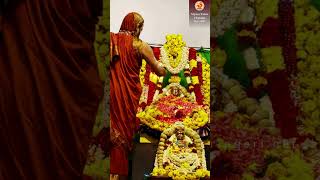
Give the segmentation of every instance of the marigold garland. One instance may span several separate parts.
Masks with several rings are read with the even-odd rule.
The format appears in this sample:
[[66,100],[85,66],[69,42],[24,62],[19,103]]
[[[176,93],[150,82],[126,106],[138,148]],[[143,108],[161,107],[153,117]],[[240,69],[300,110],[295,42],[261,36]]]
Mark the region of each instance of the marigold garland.
[[156,130],[162,131],[166,128],[170,127],[174,123],[179,121],[183,121],[186,126],[196,130],[208,123],[209,117],[206,111],[203,107],[196,104],[184,98],[177,97],[170,95],[168,96],[160,97],[156,102],[151,105],[147,106],[144,110],[137,113],[137,117],[141,120],[141,122]]
[[178,34],[179,35],[172,34],[166,36],[166,43],[160,49],[161,57],[160,55],[160,60],[164,65],[167,69],[169,71],[174,74],[177,74],[184,69],[188,61],[188,58],[189,48],[185,47],[186,43],[182,40],[182,35]]
[[210,106],[210,64],[207,63],[206,59],[202,57],[201,59],[202,65],[202,88],[201,86],[202,93],[204,97],[204,99],[203,100],[205,105]]
[[[295,44],[297,47],[297,57],[298,61],[297,65],[298,73],[297,77],[298,87],[298,99],[300,103],[301,109],[300,119],[299,123],[300,123],[299,131],[301,135],[310,135],[314,137],[320,143],[320,125],[319,120],[320,112],[318,109],[320,108],[318,92],[320,88],[320,79],[318,73],[320,70],[320,66],[318,61],[318,57],[320,53],[320,49],[318,45],[320,38],[320,34],[319,32],[320,22],[316,20],[320,18],[320,12],[309,4],[310,1],[302,0],[300,1],[296,1],[294,5],[295,9],[295,20],[296,40]],[[311,28],[304,28],[309,27]]]
[[[187,179],[188,180],[193,180],[202,178],[206,177],[210,177],[210,172],[206,168],[206,163],[205,156],[204,145],[199,135],[194,131],[184,126],[185,138],[189,145],[194,145],[193,149],[191,153],[185,154],[182,156],[189,155],[181,162],[180,158],[170,158],[171,156],[175,157],[176,153],[183,151],[179,147],[174,144],[172,144],[176,138],[174,134],[177,127],[180,126],[181,128],[181,123],[176,123],[172,126],[164,130],[161,135],[156,157],[155,164],[152,174],[152,176],[157,176],[170,177],[175,180],[179,180],[179,179],[183,180]],[[164,158],[169,156],[169,164]],[[177,163],[181,166],[176,166]],[[192,160],[196,159],[196,161]]]

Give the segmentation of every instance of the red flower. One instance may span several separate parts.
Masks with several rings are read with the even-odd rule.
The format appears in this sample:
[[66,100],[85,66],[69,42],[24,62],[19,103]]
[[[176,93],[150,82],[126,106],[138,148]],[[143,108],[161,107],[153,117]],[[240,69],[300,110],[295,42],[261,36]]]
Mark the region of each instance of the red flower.
[[198,74],[199,82],[202,86],[203,82],[202,71],[202,62],[198,62],[197,64],[198,70]]
[[150,105],[152,103],[154,94],[155,94],[156,88],[157,87],[155,83],[154,85],[154,83],[149,81],[149,89],[148,93],[147,104]]
[[262,48],[266,47],[275,46],[280,46],[281,44],[281,36],[280,31],[279,20],[271,17],[270,17],[269,16],[262,26],[261,30],[258,33],[258,37],[259,43]]
[[196,100],[199,105],[203,105],[203,96],[201,92],[201,89],[199,84],[195,84],[197,85],[194,85],[194,90],[196,98]]
[[160,59],[160,48],[158,47],[153,47],[153,50],[155,58],[158,60]]
[[[219,138],[224,140],[226,142],[234,145],[236,147],[231,151],[220,154],[217,158],[225,156],[229,158],[228,159],[229,165],[234,173],[240,174],[245,171],[249,164],[255,162],[258,166],[263,165],[264,161],[264,151],[273,148],[275,142],[281,142],[280,137],[271,135],[264,133],[262,129],[257,132],[241,129],[233,127],[232,122],[233,117],[234,119],[234,114],[227,114],[226,117],[220,119],[215,122],[212,128],[211,139],[212,139],[211,143],[216,146],[215,140]],[[217,149],[217,147],[213,147],[213,149]]]
[[267,87],[268,92],[273,108],[275,114],[274,117],[277,126],[281,131],[281,135],[285,138],[297,137],[297,124],[296,119],[298,112],[298,108],[295,106],[290,94],[288,75],[284,70],[277,70],[267,75],[268,84]]
[[279,6],[279,13],[278,11],[280,23],[281,37],[283,39],[282,44],[283,51],[284,61],[286,65],[286,69],[290,76],[291,75],[296,75],[297,71],[297,61],[296,52],[297,50],[295,46],[295,38],[296,40],[295,28],[294,11],[293,2],[289,1],[280,1]]
[[196,53],[197,53],[196,49],[192,48],[190,48],[189,51],[189,60],[196,59]]

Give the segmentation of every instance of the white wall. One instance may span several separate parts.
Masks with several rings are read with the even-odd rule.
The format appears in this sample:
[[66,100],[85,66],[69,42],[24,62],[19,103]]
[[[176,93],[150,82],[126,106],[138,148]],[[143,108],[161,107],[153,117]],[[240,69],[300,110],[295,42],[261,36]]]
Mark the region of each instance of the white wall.
[[140,37],[143,40],[149,43],[154,44],[162,44],[165,42],[165,38],[166,34],[175,34],[179,33],[183,35],[184,39],[189,47],[210,47],[210,27],[189,27],[189,0],[110,0],[110,32],[118,32],[122,21],[126,14],[130,12],[137,12],[142,15],[145,21],[144,28]]

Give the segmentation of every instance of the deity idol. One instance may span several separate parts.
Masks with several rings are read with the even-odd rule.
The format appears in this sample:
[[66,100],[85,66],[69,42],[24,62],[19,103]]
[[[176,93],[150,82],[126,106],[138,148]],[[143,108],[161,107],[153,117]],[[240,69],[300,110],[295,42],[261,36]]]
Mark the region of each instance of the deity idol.
[[207,97],[204,102],[204,96],[209,97],[205,92],[209,92],[210,88],[206,82],[211,78],[206,75],[207,71],[203,71],[208,67],[206,61],[202,59],[200,55],[196,55],[196,50],[192,48],[188,48],[182,38],[182,35],[166,35],[166,43],[158,50],[160,51],[159,62],[163,64],[171,75],[168,78],[156,76],[154,73],[146,74],[148,72],[144,69],[141,70],[142,74],[140,79],[143,79],[142,84],[145,83],[140,100],[140,107],[138,110],[137,116],[143,124],[157,131],[162,131],[176,122],[183,122],[186,126],[196,130],[205,126],[209,120],[209,102]]
[[173,178],[173,180],[175,176],[183,176],[187,179],[197,179],[202,177],[209,176],[206,167],[206,162],[205,157],[204,146],[202,141],[199,136],[196,132],[189,128],[184,126],[182,122],[177,122],[172,127],[167,129],[162,133],[159,144],[155,162],[155,166],[154,170],[152,174],[155,176],[168,176]]

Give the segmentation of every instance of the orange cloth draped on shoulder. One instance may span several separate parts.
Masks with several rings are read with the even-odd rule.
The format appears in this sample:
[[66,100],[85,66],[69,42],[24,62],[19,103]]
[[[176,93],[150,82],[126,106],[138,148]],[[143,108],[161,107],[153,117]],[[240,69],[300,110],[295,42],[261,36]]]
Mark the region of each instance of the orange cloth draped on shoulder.
[[136,116],[137,110],[139,103],[139,98],[141,94],[141,87],[139,77],[139,75],[142,59],[137,49],[133,46],[134,36],[132,35],[138,26],[138,22],[135,17],[135,13],[129,13],[124,19],[119,33],[110,33],[110,51],[111,55],[110,78],[110,102],[111,134],[111,138],[112,144],[110,156],[110,173],[113,174],[124,175],[124,176],[128,175],[128,152],[131,150],[133,142],[133,135],[138,131],[139,122]]

